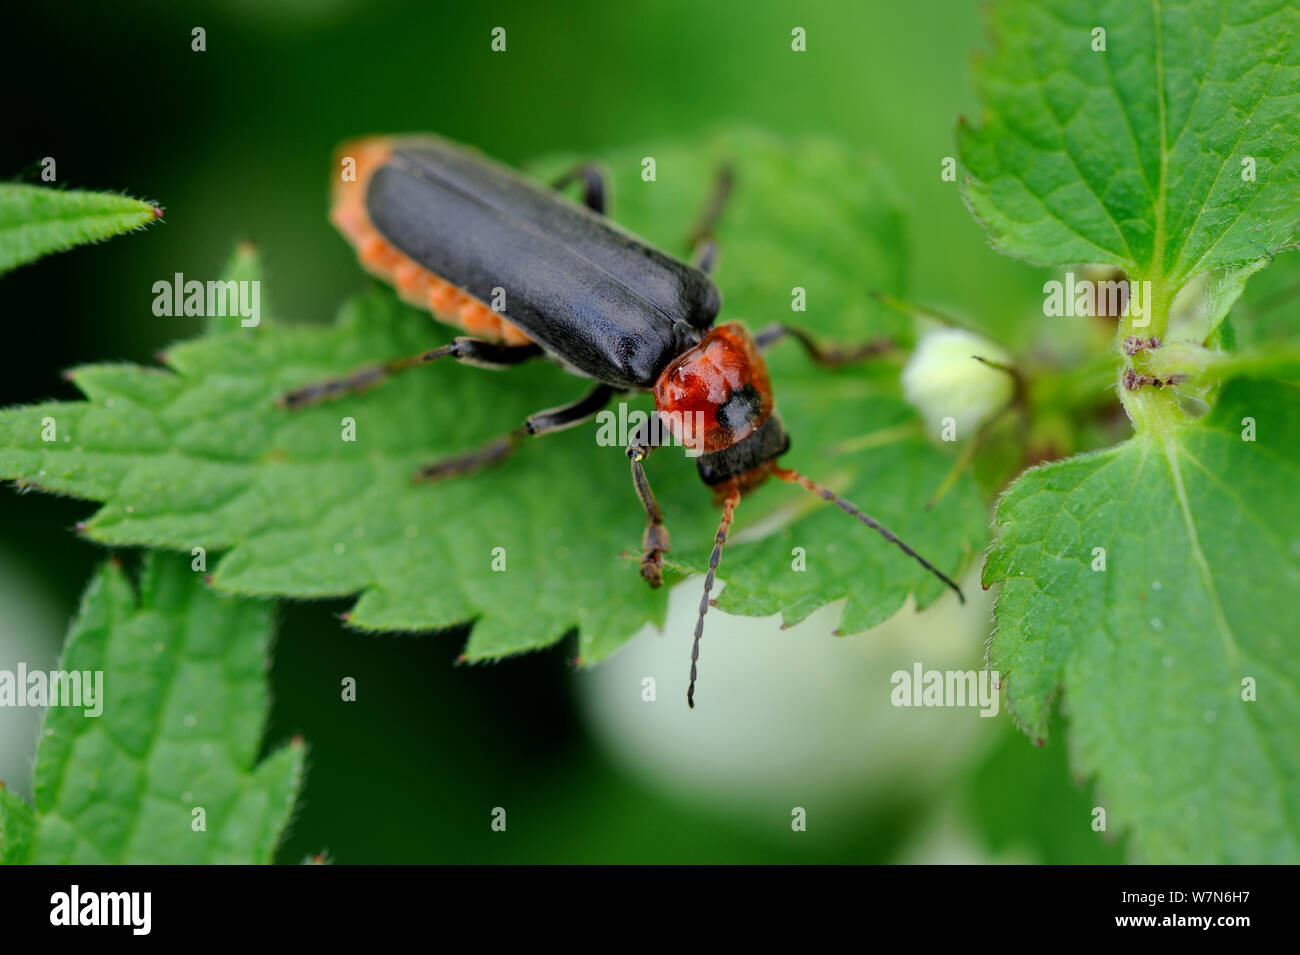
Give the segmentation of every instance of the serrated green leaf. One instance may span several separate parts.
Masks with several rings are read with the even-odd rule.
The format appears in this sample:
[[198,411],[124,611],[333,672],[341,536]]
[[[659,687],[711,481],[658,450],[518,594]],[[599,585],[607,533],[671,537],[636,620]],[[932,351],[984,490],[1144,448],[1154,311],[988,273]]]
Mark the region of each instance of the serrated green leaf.
[[36,825],[35,817],[31,806],[20,797],[11,792],[0,783],[0,863],[9,864],[27,863],[31,861],[34,847],[33,842]]
[[[644,524],[621,447],[598,447],[594,423],[530,442],[494,471],[434,486],[411,486],[410,475],[423,462],[466,450],[517,425],[529,413],[573,399],[588,386],[542,362],[501,373],[447,363],[412,373],[370,393],[289,415],[273,404],[289,388],[443,342],[449,333],[384,290],[370,293],[345,309],[339,326],[328,329],[286,327],[267,322],[173,347],[167,372],[116,365],[80,369],[74,379],[89,401],[25,408],[0,415],[0,472],[32,486],[104,502],[85,532],[104,542],[227,552],[214,571],[214,586],[236,593],[298,597],[362,594],[349,616],[362,629],[430,630],[476,620],[465,654],[470,659],[493,658],[553,644],[576,627],[583,661],[601,660],[664,610],[665,595],[643,585],[635,561]],[[810,309],[795,318],[841,342],[910,332],[865,295],[872,287],[897,294],[905,273],[904,232],[891,187],[876,165],[816,140],[789,147],[742,132],[718,137],[702,148],[652,146],[608,154],[618,222],[679,253],[723,158],[736,164],[736,189],[719,231],[725,319],[744,318],[753,328],[790,316],[792,287],[806,288]],[[916,437],[888,450],[825,457],[824,447],[908,417],[897,395],[896,369],[866,367],[828,373],[813,368],[793,345],[782,345],[770,359],[778,405],[795,442],[789,462],[849,493],[948,572],[984,544],[984,509],[965,484],[932,513],[918,507],[917,489],[936,487],[950,462]],[[854,590],[845,627],[858,630],[899,606],[910,589],[930,601],[938,586],[897,550],[800,489],[775,483],[743,501],[735,530],[799,521],[774,543],[729,548],[721,577],[738,582],[722,605],[744,610],[785,608],[795,617]],[[685,455],[665,448],[648,461],[650,477],[667,518],[678,566],[699,568],[710,551],[719,513]],[[792,571],[787,537],[812,548],[834,549],[834,561],[812,560],[807,574]],[[746,594],[757,575],[780,581],[779,602]],[[656,157],[658,180],[641,180],[641,158]],[[58,421],[59,440],[41,441],[44,418]],[[355,420],[356,442],[343,441],[344,418]],[[918,486],[893,499],[907,473]],[[491,569],[496,553],[505,553],[505,573]]]
[[[994,50],[976,71],[987,113],[978,127],[962,124],[961,153],[970,173],[965,196],[1002,251],[1042,264],[1106,263],[1153,281],[1167,279],[1175,288],[1192,275],[1259,259],[1291,238],[1300,212],[1300,155],[1296,151],[1295,117],[1300,110],[1300,9],[1286,0],[1109,0],[1084,6],[1068,0],[1001,0],[990,7]],[[1254,161],[1254,182],[1243,178],[1243,159]],[[1093,51],[1097,29],[1104,30],[1105,51]]]
[[[1008,676],[1011,707],[1030,734],[1045,735],[1051,701],[1064,689],[1077,770],[1097,776],[1113,824],[1134,829],[1130,846],[1145,860],[1181,862],[1295,860],[1300,839],[1295,791],[1300,759],[1288,728],[1297,718],[1296,674],[1275,619],[1296,579],[1300,519],[1284,492],[1294,481],[1295,391],[1277,384],[1236,382],[1224,388],[1210,417],[1195,421],[1186,411],[1231,377],[1289,374],[1294,359],[1283,351],[1236,353],[1235,322],[1227,316],[1253,276],[1289,241],[1300,218],[1300,164],[1293,118],[1300,103],[1300,9],[1291,3],[1190,0],[1080,4],[1002,0],[990,7],[994,53],[976,69],[986,113],[979,126],[960,129],[969,203],[1001,251],[1044,264],[1104,263],[1151,284],[1144,323],[1126,314],[1116,335],[1157,335],[1162,345],[1120,359],[1137,376],[1173,378],[1186,389],[1139,385],[1118,391],[1139,435],[1121,446],[1027,472],[1007,493],[998,508],[999,536],[983,571],[986,585],[1001,581],[990,663]],[[1272,695],[1244,703],[1242,679],[1272,685]],[[1243,417],[1267,423],[1267,437],[1245,442]]]
[[[985,585],[1002,581],[990,662],[1005,678],[1013,712],[1032,735],[1045,734],[1051,700],[1064,688],[1077,770],[1097,777],[1114,825],[1134,827],[1133,847],[1144,860],[1174,863],[1300,861],[1300,663],[1294,644],[1292,597],[1300,580],[1300,510],[1291,491],[1300,472],[1300,406],[1296,389],[1276,383],[1238,381],[1228,385],[1209,418],[1168,435],[1139,436],[1116,448],[1031,470],[1010,489],[997,509],[999,535],[984,569]],[[1246,680],[1253,681],[1255,701],[1245,702]],[[1105,570],[1097,570],[1099,549],[1104,549]]]
[[103,240],[141,227],[161,216],[161,210],[150,203],[115,194],[64,190],[20,184],[0,184],[0,274],[53,252],[65,251],[79,245]]
[[[55,706],[47,709],[37,754],[33,806],[0,789],[0,861],[11,863],[268,863],[296,802],[306,750],[299,740],[257,761],[268,704],[265,672],[273,611],[268,604],[222,597],[210,591],[184,558],[150,555],[145,560],[137,595],[120,566],[107,563],[91,582],[68,637],[59,667],[65,671],[102,672],[102,713],[88,717],[80,707]],[[202,807],[206,829],[196,832],[192,812]]]

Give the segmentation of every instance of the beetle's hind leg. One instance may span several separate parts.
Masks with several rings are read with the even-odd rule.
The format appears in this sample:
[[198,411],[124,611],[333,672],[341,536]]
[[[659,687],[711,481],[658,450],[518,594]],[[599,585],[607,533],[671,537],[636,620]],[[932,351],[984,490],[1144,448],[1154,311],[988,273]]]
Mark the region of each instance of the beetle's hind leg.
[[896,345],[891,339],[882,336],[854,345],[841,346],[822,344],[806,331],[794,326],[778,323],[761,330],[754,338],[761,351],[788,337],[797,341],[812,361],[824,367],[838,367],[881,355],[893,349]]
[[609,385],[601,384],[573,403],[533,414],[520,426],[471,452],[446,458],[421,467],[412,477],[416,482],[430,482],[472,473],[500,463],[510,456],[526,438],[556,432],[581,423],[593,417],[608,404],[613,395],[621,391]]
[[458,337],[449,344],[414,355],[363,368],[345,377],[313,383],[286,393],[276,401],[279,406],[293,411],[332,400],[347,394],[362,393],[380,385],[396,374],[445,358],[490,368],[506,368],[543,354],[541,347],[535,344],[507,346],[467,337]]
[[592,211],[600,215],[606,215],[609,192],[606,174],[600,165],[592,162],[578,164],[551,183],[553,189],[562,190],[575,181],[581,180],[583,184],[583,204]]

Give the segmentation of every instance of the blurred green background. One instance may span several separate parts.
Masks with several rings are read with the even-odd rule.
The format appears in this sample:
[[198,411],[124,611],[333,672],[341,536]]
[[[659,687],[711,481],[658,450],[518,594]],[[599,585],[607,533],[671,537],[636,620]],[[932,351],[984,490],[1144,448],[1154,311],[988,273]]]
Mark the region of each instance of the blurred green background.
[[[272,311],[292,321],[324,321],[367,280],[325,217],[328,159],[339,140],[363,133],[432,130],[507,160],[697,135],[724,122],[744,122],[778,133],[819,132],[880,156],[902,187],[914,220],[912,296],[993,328],[1038,301],[1042,274],[992,253],[952,184],[938,175],[959,114],[974,112],[969,57],[983,42],[977,3],[960,0],[786,4],[764,2],[486,3],[228,0],[218,3],[123,3],[47,12],[33,6],[10,8],[0,48],[9,77],[0,176],[22,177],[44,156],[55,156],[61,185],[125,191],[166,205],[163,226],[30,265],[0,280],[7,341],[0,405],[77,396],[58,374],[78,362],[149,361],[168,342],[197,332],[190,320],[153,318],[151,285],[161,277],[214,275],[239,239],[253,239],[263,252]],[[1123,846],[1088,829],[1094,797],[1069,777],[1064,726],[1040,750],[1012,730],[1007,716],[980,720],[972,710],[896,711],[887,705],[888,673],[902,665],[978,667],[989,618],[989,603],[958,617],[946,603],[918,618],[908,608],[879,631],[836,642],[833,607],[790,632],[769,621],[718,621],[714,657],[749,678],[718,686],[715,718],[691,724],[671,682],[653,706],[639,702],[639,677],[662,653],[676,675],[687,656],[682,642],[645,633],[604,668],[575,674],[570,646],[488,667],[455,667],[459,636],[361,636],[339,628],[344,603],[284,604],[273,669],[270,743],[300,732],[312,746],[307,786],[281,861],[325,849],[337,862],[470,862],[1119,861]],[[68,617],[101,551],[71,533],[91,504],[0,491],[0,666],[52,664]],[[35,729],[34,714],[0,710],[0,779],[27,795]],[[675,594],[669,632],[679,634],[697,590]],[[808,808],[808,833],[791,833],[791,807]],[[341,677],[357,677],[358,702],[339,701]],[[507,834],[489,831],[492,807],[508,808]],[[791,53],[791,27],[807,30],[807,53]],[[508,52],[491,53],[490,31],[507,29]],[[190,50],[193,27],[206,29],[206,53]]]

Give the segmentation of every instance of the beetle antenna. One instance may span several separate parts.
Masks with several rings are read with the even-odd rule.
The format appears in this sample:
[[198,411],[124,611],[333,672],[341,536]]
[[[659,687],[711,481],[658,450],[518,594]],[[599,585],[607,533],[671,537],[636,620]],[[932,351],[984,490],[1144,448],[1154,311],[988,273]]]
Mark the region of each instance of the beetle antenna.
[[786,482],[798,484],[835,504],[844,511],[878,532],[887,540],[897,545],[902,551],[910,556],[957,593],[959,600],[964,604],[965,598],[957,584],[936,568],[888,529],[850,502],[792,469],[773,467],[772,472],[776,477]]
[[724,503],[720,524],[715,537],[715,544],[710,557],[704,585],[704,590],[694,634],[691,656],[690,681],[687,695],[689,708],[694,708],[694,693],[697,676],[697,663],[705,616],[709,606],[709,595],[714,583],[723,548],[727,540],[735,509],[740,499],[740,486],[734,479],[730,484]]

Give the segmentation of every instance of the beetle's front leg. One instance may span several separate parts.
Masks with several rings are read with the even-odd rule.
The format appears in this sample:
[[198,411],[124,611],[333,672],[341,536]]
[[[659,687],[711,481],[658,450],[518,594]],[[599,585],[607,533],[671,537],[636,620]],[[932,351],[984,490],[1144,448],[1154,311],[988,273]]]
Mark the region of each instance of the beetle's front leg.
[[645,475],[642,462],[655,447],[646,437],[644,430],[639,430],[627,448],[634,486],[647,515],[647,526],[643,536],[641,564],[640,568],[642,576],[654,589],[662,585],[662,575],[663,555],[669,551],[670,541],[668,532],[663,522],[663,516]]

